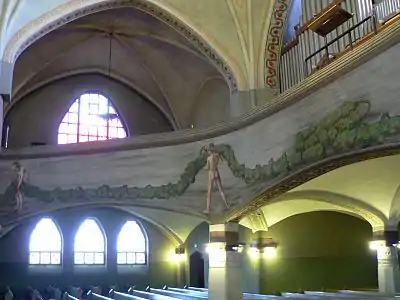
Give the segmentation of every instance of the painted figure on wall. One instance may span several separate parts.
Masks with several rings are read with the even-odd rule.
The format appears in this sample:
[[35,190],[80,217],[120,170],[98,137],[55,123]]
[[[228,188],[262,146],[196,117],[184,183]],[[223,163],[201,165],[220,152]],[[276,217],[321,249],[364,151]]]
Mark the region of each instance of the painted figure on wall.
[[18,211],[22,210],[23,204],[23,195],[21,189],[21,187],[23,183],[26,179],[26,169],[17,161],[15,161],[12,166],[12,168],[16,173],[15,183],[16,189],[15,197],[16,203],[15,209]]
[[211,143],[203,149],[207,152],[206,170],[208,170],[208,186],[206,204],[206,210],[203,212],[207,214],[211,212],[210,211],[212,198],[212,190],[215,184],[216,185],[220,193],[222,199],[227,209],[229,208],[229,204],[227,200],[223,190],[221,178],[219,170],[219,162],[223,159],[216,150],[214,145],[215,144]]

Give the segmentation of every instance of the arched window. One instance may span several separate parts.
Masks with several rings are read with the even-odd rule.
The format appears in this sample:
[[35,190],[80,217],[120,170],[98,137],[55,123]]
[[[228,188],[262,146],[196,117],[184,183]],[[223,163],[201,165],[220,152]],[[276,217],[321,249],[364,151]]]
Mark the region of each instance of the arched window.
[[117,240],[117,263],[121,265],[146,264],[146,239],[142,230],[137,222],[133,221],[127,221],[123,226],[120,231]]
[[61,263],[62,240],[60,231],[52,219],[48,218],[42,218],[36,225],[32,232],[30,237],[29,248],[29,264],[36,265],[60,265]]
[[111,103],[111,101],[102,95],[87,93],[89,94],[84,94],[74,101],[69,110],[64,117],[59,127],[58,134],[58,144],[78,143],[83,142],[105,140],[117,138],[125,138],[127,135],[126,131],[119,117]]
[[74,247],[74,263],[78,265],[98,265],[105,264],[105,237],[98,223],[93,219],[85,219],[78,229],[76,233]]

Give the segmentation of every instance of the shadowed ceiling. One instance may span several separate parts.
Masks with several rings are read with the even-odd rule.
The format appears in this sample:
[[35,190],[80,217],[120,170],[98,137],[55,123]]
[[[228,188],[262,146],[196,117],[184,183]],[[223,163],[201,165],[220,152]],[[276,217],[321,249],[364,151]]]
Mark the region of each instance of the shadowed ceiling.
[[18,59],[14,70],[13,89],[13,106],[34,91],[52,83],[56,80],[78,74],[94,73],[110,76],[135,90],[143,98],[153,103],[166,117],[175,129],[189,128],[192,123],[193,110],[196,106],[197,98],[205,84],[211,79],[219,79],[219,88],[229,91],[223,77],[210,61],[187,40],[172,28],[150,15],[146,13],[133,8],[120,8],[93,14],[74,21],[50,33],[33,44]]

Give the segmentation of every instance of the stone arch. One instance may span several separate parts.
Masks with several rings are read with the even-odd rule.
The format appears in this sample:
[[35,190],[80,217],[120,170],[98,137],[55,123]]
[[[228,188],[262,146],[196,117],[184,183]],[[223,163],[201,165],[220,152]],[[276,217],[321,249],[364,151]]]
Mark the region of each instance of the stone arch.
[[[204,244],[205,241],[208,240],[209,234],[208,228],[209,224],[208,222],[204,221],[193,228],[187,237],[185,241],[185,243],[189,246],[188,244],[192,239],[193,237],[197,237],[196,245],[197,244]],[[205,249],[205,248],[200,247],[188,247],[188,255],[190,256],[192,254],[197,251],[204,253]],[[201,235],[202,231],[206,232],[207,233],[203,236]],[[205,229],[207,226],[207,230]]]
[[[127,212],[137,218],[145,221],[153,225],[161,231],[173,244],[177,247],[183,244],[184,241],[181,238],[173,229],[152,219],[136,213],[131,210],[121,207],[113,206],[113,208],[126,212]],[[146,238],[147,244],[149,243],[147,233],[144,229],[141,223],[140,226],[144,233]]]
[[190,21],[186,17],[169,6],[152,0],[90,0],[86,1],[74,0],[66,3],[48,12],[30,23],[13,35],[6,46],[3,57],[4,62],[14,63],[19,55],[34,42],[48,33],[74,20],[87,15],[106,10],[123,7],[133,7],[143,11],[157,18],[172,27],[185,37],[207,57],[219,70],[229,84],[232,92],[246,87],[246,83],[245,78],[239,67],[229,58],[229,53],[226,53],[206,36]]
[[[359,200],[343,195],[326,191],[320,190],[307,190],[303,191],[298,191],[290,192],[286,193],[279,197],[267,203],[267,205],[279,202],[292,201],[303,199],[306,199],[318,202],[327,203],[344,208],[340,212],[352,215],[359,218],[363,219],[370,224],[374,231],[385,227],[386,222],[387,224],[387,219],[383,213],[367,204]],[[333,208],[332,211],[336,211]]]

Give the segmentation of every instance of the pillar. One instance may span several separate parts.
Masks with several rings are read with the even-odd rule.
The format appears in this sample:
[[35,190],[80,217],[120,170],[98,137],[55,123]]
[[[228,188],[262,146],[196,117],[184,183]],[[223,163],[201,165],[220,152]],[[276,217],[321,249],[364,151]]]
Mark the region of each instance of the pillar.
[[209,297],[210,300],[243,300],[243,289],[242,276],[243,276],[241,251],[239,251],[239,223],[225,223],[227,224],[210,225],[210,244],[208,245],[209,261],[209,275],[208,279]]
[[183,245],[178,246],[180,247],[175,248],[176,270],[176,286],[178,287],[182,287],[186,285],[186,275],[187,261],[188,259],[185,246]]
[[263,88],[261,89],[257,89],[242,91],[236,91],[231,94],[230,104],[231,118],[237,117],[248,112],[249,111],[266,103],[267,103],[277,95],[276,91],[270,88]]
[[373,245],[376,250],[377,254],[378,272],[378,283],[379,291],[383,293],[396,293],[400,292],[400,274],[398,256],[397,250],[398,236],[398,231],[391,231],[383,230],[385,231],[374,232],[374,238]]

